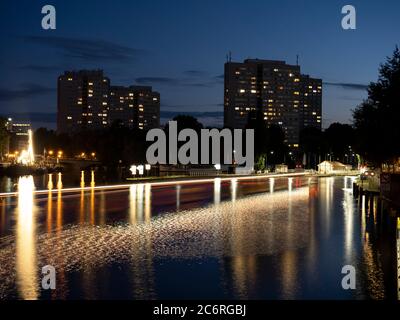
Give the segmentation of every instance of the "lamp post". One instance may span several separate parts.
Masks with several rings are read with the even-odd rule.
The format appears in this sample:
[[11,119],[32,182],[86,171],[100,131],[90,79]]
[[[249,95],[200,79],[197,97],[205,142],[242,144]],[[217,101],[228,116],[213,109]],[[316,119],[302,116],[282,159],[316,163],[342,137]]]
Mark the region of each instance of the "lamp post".
[[146,175],[149,176],[149,173],[151,169],[151,165],[149,164],[147,164],[145,165]]

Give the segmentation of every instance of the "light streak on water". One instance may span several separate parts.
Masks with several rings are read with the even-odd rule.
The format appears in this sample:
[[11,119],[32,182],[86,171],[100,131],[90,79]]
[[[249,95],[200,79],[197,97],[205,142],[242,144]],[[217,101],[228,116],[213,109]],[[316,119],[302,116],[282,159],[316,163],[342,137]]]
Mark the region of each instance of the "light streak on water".
[[271,195],[274,191],[275,178],[269,178],[269,188]]
[[18,198],[17,215],[16,238],[16,265],[17,283],[19,290],[22,299],[31,300],[36,300],[38,296],[37,262],[36,257],[36,210],[33,193],[35,187],[34,186],[33,177],[20,177],[18,184]]

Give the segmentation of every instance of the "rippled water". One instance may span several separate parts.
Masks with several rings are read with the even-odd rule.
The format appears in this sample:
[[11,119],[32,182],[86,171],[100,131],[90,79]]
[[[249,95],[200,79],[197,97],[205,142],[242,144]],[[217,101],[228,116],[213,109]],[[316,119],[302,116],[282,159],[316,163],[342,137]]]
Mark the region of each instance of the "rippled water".
[[[234,179],[188,184],[140,184],[118,189],[96,189],[34,193],[34,181],[27,176],[20,181],[20,194],[1,198],[0,233],[0,298],[47,299],[82,298],[86,299],[107,298],[139,299],[178,298],[298,299],[311,298],[326,299],[397,298],[396,219],[387,215],[381,215],[376,203],[370,210],[360,209],[349,190],[350,182],[348,177],[315,179],[303,178],[292,178],[241,180]],[[55,266],[57,274],[57,289],[53,291],[41,290],[41,268],[46,265]],[[357,290],[344,291],[341,286],[341,267],[351,264],[356,268]]]

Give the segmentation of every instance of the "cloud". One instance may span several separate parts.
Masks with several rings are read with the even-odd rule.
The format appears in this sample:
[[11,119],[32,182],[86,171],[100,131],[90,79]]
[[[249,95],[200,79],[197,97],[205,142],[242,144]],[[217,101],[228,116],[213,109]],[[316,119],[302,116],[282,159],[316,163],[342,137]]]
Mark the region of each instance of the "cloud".
[[134,79],[138,84],[147,85],[158,85],[171,86],[192,87],[209,88],[221,83],[219,76],[215,77],[207,77],[203,79],[196,79],[196,81],[193,81],[193,78],[182,78],[160,77],[141,77]]
[[12,101],[20,99],[25,99],[30,98],[34,96],[38,96],[47,94],[55,92],[56,89],[54,88],[45,87],[40,85],[34,84],[27,84],[22,88],[17,90],[13,90],[2,88],[0,88],[0,101]]
[[8,117],[6,118],[10,117],[15,120],[20,121],[24,121],[32,123],[50,123],[52,124],[56,122],[56,113],[35,112],[33,113],[8,113],[2,116]]
[[324,85],[330,86],[341,87],[345,89],[354,90],[359,90],[363,91],[367,90],[368,86],[369,85],[364,84],[350,83],[332,82],[324,82]]
[[189,115],[194,117],[206,127],[213,127],[222,128],[223,126],[223,112],[195,112],[165,111],[161,111],[161,123],[164,124],[173,119],[175,116],[180,115]]
[[187,76],[194,77],[200,77],[206,75],[206,72],[199,70],[186,70],[188,71],[184,71],[183,74]]
[[31,64],[29,65],[25,65],[20,67],[20,69],[25,70],[27,70],[37,72],[52,72],[59,71],[63,69],[58,66],[50,65],[39,65]]
[[25,36],[22,40],[41,45],[62,50],[65,56],[79,59],[87,62],[100,61],[124,61],[134,59],[142,55],[146,52],[143,50],[117,44],[107,41],[64,37],[50,36]]
[[[219,109],[223,108],[224,104],[222,103],[218,103],[198,104],[189,104],[191,105],[185,104],[180,104],[182,105],[176,104],[162,103],[161,108],[164,109],[170,109],[169,111],[174,112],[181,112],[179,111],[174,110],[172,111],[171,109],[179,109],[177,110],[183,109],[185,110],[190,109],[194,110],[192,109],[200,108],[205,109],[203,108]],[[212,112],[210,111],[204,111],[207,112]]]
[[139,84],[148,85],[154,84],[169,85],[180,85],[180,81],[181,80],[172,78],[164,77],[139,77],[134,80]]

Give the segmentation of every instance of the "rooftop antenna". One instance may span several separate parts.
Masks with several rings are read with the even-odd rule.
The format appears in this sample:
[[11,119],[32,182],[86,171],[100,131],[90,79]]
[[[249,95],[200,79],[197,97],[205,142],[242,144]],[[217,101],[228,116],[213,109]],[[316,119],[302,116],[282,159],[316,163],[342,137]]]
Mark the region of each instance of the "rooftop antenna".
[[296,64],[298,67],[299,63],[299,56],[297,53],[296,58]]
[[229,62],[233,61],[232,60],[232,54],[230,50],[229,52]]

